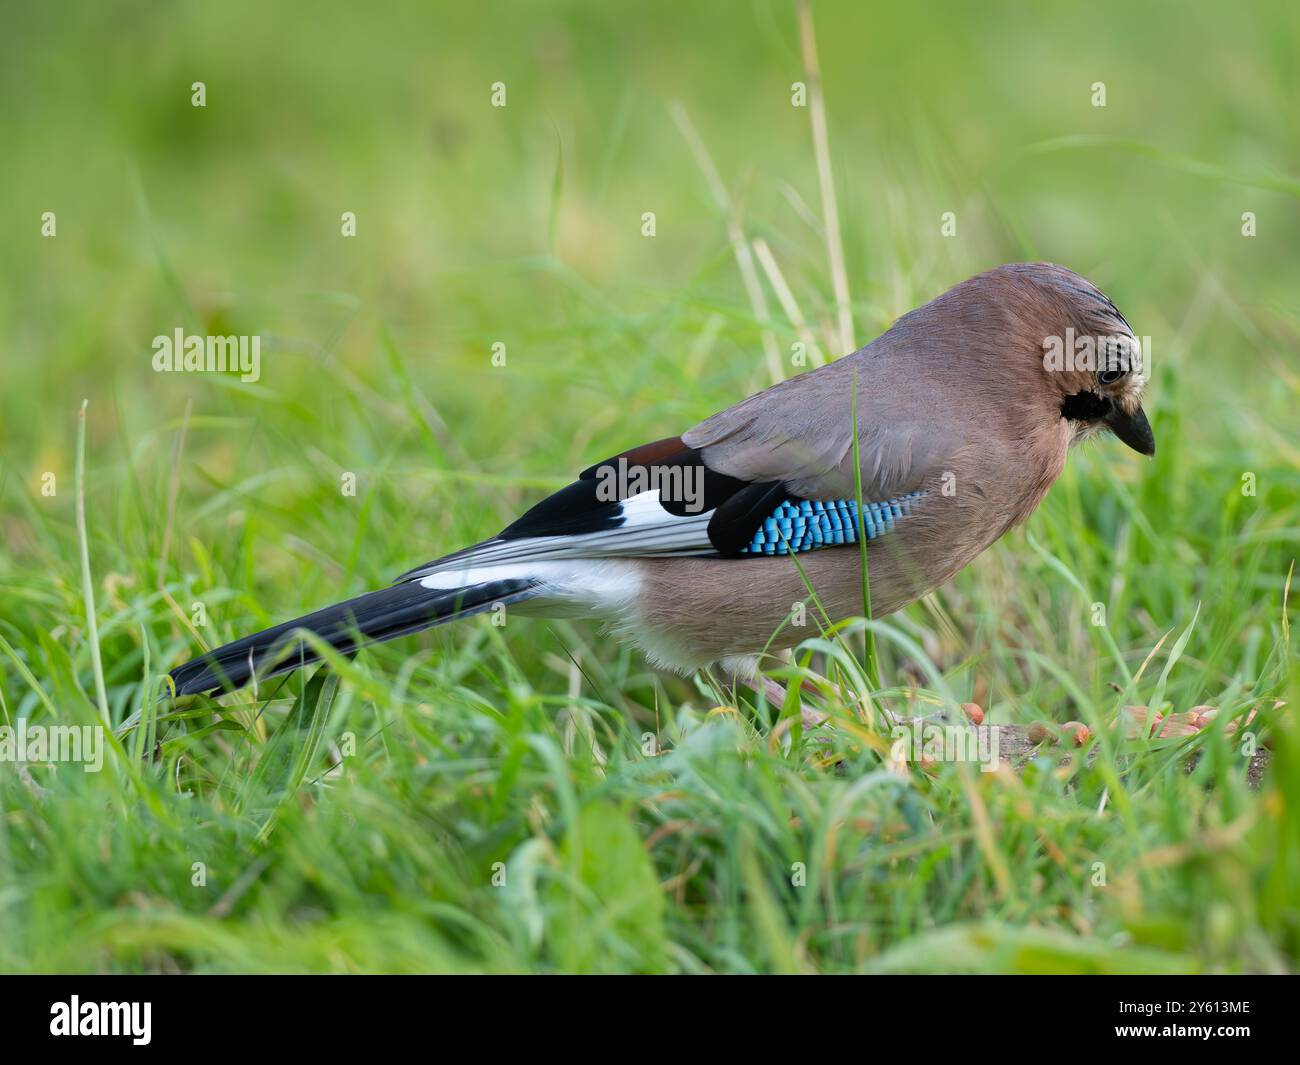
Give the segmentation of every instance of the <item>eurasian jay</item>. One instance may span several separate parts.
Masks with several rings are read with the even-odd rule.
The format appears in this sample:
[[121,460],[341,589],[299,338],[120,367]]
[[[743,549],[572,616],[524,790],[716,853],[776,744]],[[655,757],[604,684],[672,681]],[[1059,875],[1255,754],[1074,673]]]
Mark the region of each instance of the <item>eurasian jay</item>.
[[[293,670],[317,658],[300,634],[307,629],[342,653],[503,606],[520,613],[600,618],[662,668],[686,673],[715,664],[735,678],[755,682],[761,653],[786,649],[806,638],[809,630],[786,623],[812,590],[831,621],[863,612],[859,528],[866,536],[872,613],[887,616],[946,582],[997,539],[1031,514],[1061,472],[1071,445],[1105,429],[1145,456],[1154,453],[1154,436],[1139,402],[1146,382],[1141,346],[1116,306],[1093,284],[1060,265],[1008,264],[969,279],[897,320],[888,331],[857,352],[769,388],[675,436],[636,447],[592,467],[488,540],[424,564],[379,589],[235,641],[172,670],[177,694],[206,692]],[[853,465],[855,424],[861,470],[859,495]]]

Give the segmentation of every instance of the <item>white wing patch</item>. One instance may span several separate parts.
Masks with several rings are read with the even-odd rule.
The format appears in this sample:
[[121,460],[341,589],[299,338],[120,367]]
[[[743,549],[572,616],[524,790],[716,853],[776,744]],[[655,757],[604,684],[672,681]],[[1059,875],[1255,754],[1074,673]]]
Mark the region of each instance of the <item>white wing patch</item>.
[[419,580],[428,587],[460,587],[465,583],[429,585],[425,581],[429,576],[446,573],[460,574],[484,567],[510,566],[510,577],[518,573],[512,564],[553,560],[708,555],[716,553],[706,531],[714,511],[677,516],[664,509],[656,488],[621,501],[620,510],[624,522],[616,528],[583,534],[490,540],[476,547],[430,564],[407,575],[404,579]]
[[[418,584],[432,590],[451,590],[502,580],[527,579],[539,582],[541,587],[537,603],[544,604],[546,616],[601,616],[611,620],[626,622],[632,617],[641,586],[641,576],[635,561],[614,559],[574,559],[492,565],[453,565],[420,578]],[[521,613],[528,613],[536,605],[531,603],[519,607]]]

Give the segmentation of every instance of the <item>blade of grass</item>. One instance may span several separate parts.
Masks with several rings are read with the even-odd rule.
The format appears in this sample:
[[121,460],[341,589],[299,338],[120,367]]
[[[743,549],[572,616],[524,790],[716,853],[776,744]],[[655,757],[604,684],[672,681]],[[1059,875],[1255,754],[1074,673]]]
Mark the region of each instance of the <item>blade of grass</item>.
[[111,728],[111,723],[98,635],[96,612],[89,558],[85,508],[85,450],[86,416],[89,400],[85,399],[79,411],[75,465],[76,497],[76,520],[81,566],[83,600],[87,619],[87,632],[99,711],[105,728]]
[[671,113],[708,183],[718,206],[725,215],[728,235],[742,280],[758,324],[769,372],[774,384],[784,379],[784,371],[774,336],[770,327],[770,315],[766,299],[755,268],[752,251],[740,224],[738,213],[709,153],[684,107],[678,101],[669,106]]
[[824,365],[826,361],[820,347],[808,326],[795,298],[766,241],[760,238],[753,241],[754,252],[795,331],[805,345],[813,367]]
[[848,283],[829,150],[826,115],[811,8],[808,0],[799,0],[800,39],[808,89],[808,101],[822,206],[829,269],[837,308],[838,338],[842,349],[839,354],[846,354],[856,349]]

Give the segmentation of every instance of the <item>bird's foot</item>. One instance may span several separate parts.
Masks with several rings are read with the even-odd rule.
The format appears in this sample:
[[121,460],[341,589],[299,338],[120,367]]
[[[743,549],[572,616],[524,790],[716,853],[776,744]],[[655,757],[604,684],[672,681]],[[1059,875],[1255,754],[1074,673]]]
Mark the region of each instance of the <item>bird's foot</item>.
[[[784,707],[788,694],[788,689],[780,683],[769,677],[763,675],[760,682],[762,690],[769,703],[777,707]],[[810,706],[806,701],[801,701],[801,721],[803,728],[808,729],[816,728],[828,720],[827,715]],[[803,690],[808,691],[813,690],[806,686]],[[750,681],[750,686],[755,683]]]
[[[743,686],[762,693],[771,705],[778,708],[784,708],[788,695],[788,689],[777,681],[761,673],[750,674],[724,669],[723,672],[731,683]],[[801,722],[804,729],[813,729],[828,721],[828,716],[812,707],[806,700],[801,702]],[[816,689],[806,682],[802,682],[804,693],[815,693]]]

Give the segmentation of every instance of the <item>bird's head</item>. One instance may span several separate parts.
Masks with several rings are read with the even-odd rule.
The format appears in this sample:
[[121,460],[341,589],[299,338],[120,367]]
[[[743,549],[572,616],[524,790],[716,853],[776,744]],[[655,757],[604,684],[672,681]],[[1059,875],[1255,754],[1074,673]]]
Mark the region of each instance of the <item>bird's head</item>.
[[1155,439],[1140,401],[1148,378],[1147,352],[1116,305],[1092,283],[1064,267],[1048,263],[1019,263],[1000,267],[983,275],[1010,319],[1004,326],[1016,351],[1017,374],[1024,372],[1023,354],[1031,377],[1029,394],[1041,400],[1049,417],[1055,418],[1057,410],[1072,444],[1107,429],[1140,454],[1154,455]]

